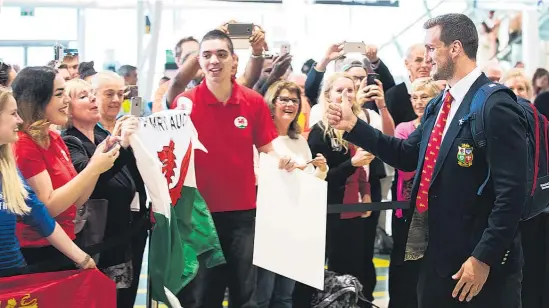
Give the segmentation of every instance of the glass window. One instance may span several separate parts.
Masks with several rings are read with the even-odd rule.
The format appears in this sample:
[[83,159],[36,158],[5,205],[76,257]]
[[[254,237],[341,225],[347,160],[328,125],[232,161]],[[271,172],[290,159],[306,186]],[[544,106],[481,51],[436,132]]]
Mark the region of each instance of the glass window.
[[18,7],[3,7],[0,13],[0,29],[16,29],[16,31],[0,31],[0,40],[76,40],[77,36],[77,18],[76,9],[70,8],[50,8],[36,7],[34,16],[21,16],[21,9]]
[[6,63],[11,64],[17,64],[21,67],[25,65],[25,59],[24,48],[22,47],[0,47],[0,60],[1,60]]
[[54,59],[54,51],[52,47],[28,47],[27,52],[27,66],[43,66],[48,64],[48,62]]

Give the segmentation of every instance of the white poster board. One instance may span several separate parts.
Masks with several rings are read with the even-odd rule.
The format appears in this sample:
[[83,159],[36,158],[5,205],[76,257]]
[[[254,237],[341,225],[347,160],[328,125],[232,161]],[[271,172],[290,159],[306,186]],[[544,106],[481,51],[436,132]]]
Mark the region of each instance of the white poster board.
[[263,153],[260,155],[256,224],[253,264],[315,288],[324,289],[325,244],[327,205],[327,183],[300,170],[289,172],[278,169],[278,159]]

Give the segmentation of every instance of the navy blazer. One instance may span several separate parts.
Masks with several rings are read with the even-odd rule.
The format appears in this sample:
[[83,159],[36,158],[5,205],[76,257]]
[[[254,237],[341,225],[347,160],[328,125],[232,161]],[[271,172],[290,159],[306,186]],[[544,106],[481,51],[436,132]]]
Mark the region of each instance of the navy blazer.
[[[426,253],[437,268],[438,273],[444,277],[456,274],[465,260],[472,256],[489,265],[492,271],[514,273],[522,268],[523,259],[519,232],[517,228],[527,196],[526,178],[527,174],[527,166],[526,119],[518,104],[506,93],[496,93],[487,102],[485,107],[485,131],[488,145],[483,150],[474,148],[474,144],[469,123],[458,121],[468,114],[473,95],[483,85],[490,82],[483,73],[470,88],[451,122],[442,142],[430,187],[428,216],[429,234],[429,245]],[[421,170],[429,137],[435,123],[441,104],[437,104],[434,112],[427,118],[423,118],[420,126],[405,140],[387,136],[360,120],[351,132],[345,134],[344,138],[379,157],[388,164],[405,171]],[[469,146],[473,147],[473,158],[471,166],[460,166],[457,156],[459,149]],[[416,172],[411,199],[413,210],[418,190],[420,172]],[[491,170],[491,177],[481,196],[477,196],[477,191],[485,179],[489,166]],[[406,213],[408,228],[413,211],[409,209]],[[395,255],[402,262],[405,247]],[[434,100],[429,104],[436,104]]]

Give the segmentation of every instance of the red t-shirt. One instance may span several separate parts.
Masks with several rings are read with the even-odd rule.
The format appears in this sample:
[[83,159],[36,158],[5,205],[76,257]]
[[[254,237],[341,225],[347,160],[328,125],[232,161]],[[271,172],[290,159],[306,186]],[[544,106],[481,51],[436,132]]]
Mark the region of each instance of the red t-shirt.
[[239,85],[233,79],[233,88],[231,97],[226,104],[219,102],[207,87],[205,82],[189,91],[180,94],[172,103],[171,108],[176,108],[179,97],[186,97],[192,101],[191,119],[197,130],[199,139],[209,153],[199,150],[195,151],[195,169],[198,189],[205,200],[211,212],[223,212],[256,209],[256,197],[253,155],[253,145],[259,148],[268,144],[278,136],[269,110],[261,95],[252,90]]
[[[15,144],[13,151],[16,159],[17,166],[25,179],[29,179],[45,170],[48,172],[54,190],[66,184],[75,177],[77,173],[72,163],[68,149],[59,134],[53,131],[49,131],[50,145],[46,150],[34,142],[28,134],[21,132],[18,133],[19,139]],[[38,247],[50,245],[50,243],[31,227],[19,221],[16,227],[17,234],[21,247]],[[54,218],[71,239],[75,240],[74,227],[74,220],[76,212],[76,207],[72,205],[66,210]]]

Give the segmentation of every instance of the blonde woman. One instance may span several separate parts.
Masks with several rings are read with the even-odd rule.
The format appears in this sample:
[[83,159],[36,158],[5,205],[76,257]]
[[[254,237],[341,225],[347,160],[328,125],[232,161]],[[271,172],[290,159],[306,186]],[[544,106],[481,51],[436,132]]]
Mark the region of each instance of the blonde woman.
[[[343,131],[332,129],[328,124],[326,116],[327,107],[331,103],[350,104],[354,113],[358,115],[363,112],[356,99],[355,81],[351,75],[344,73],[335,73],[325,80],[319,99],[319,105],[324,107],[322,121],[313,126],[308,137],[308,141],[313,157],[320,153],[326,158],[329,168],[326,178],[328,185],[328,191],[327,200],[328,204],[358,203],[360,198],[362,202],[367,202],[370,198],[368,192],[364,167],[374,159],[373,155],[346,142],[343,138]],[[343,274],[349,274],[355,276],[364,286],[363,293],[368,300],[373,300],[373,292],[376,281],[375,269],[372,262],[376,223],[372,223],[375,219],[371,217],[363,217],[363,213],[343,213],[342,215],[329,213],[327,225],[327,244],[326,251],[330,270]],[[295,301],[294,305],[299,306]]]
[[[22,175],[47,209],[71,239],[75,240],[74,221],[77,207],[81,207],[88,199],[100,175],[111,168],[118,155],[119,145],[115,146],[112,150],[106,152],[107,144],[99,146],[86,170],[78,174],[72,164],[69,152],[61,137],[57,132],[50,130],[51,125],[64,126],[67,120],[68,97],[64,94],[65,81],[55,70],[49,67],[26,67],[18,74],[12,85],[13,95],[17,102],[22,120],[22,130],[18,132],[19,138],[15,144],[14,150],[17,165]],[[32,264],[58,258],[59,254],[46,240],[31,227],[21,223],[17,223],[17,234],[27,263]]]
[[[125,116],[117,121],[117,127],[115,131],[120,130],[121,144],[120,155],[111,169],[100,176],[89,199],[96,199],[107,200],[108,204],[105,229],[103,241],[112,240],[131,231],[132,219],[131,205],[134,200],[139,200],[139,204],[145,204],[147,196],[140,176],[136,180],[131,172],[136,163],[132,153],[128,148],[130,135],[138,129],[138,122],[137,118]],[[71,124],[62,134],[70,153],[71,160],[77,172],[82,172],[88,166],[96,148],[109,137],[109,133],[97,125],[100,118],[96,99],[92,92],[91,85],[82,79],[74,79],[66,83],[65,90],[71,100],[69,104],[69,114]],[[102,251],[97,266],[117,284],[117,308],[133,307],[136,295],[131,290],[134,277],[132,260],[138,257],[133,255],[131,241],[129,239],[107,250]],[[141,268],[136,268],[137,276]],[[139,220],[133,221],[136,225]]]
[[500,83],[506,86],[512,90],[516,95],[529,100],[533,99],[534,94],[534,90],[530,81],[525,75],[523,70],[518,68],[511,69],[501,78]]
[[56,248],[82,268],[95,268],[94,260],[74,244],[63,230],[48,213],[45,207],[38,199],[32,190],[28,188],[19,176],[10,145],[18,139],[18,127],[23,122],[17,113],[17,104],[11,93],[5,88],[0,88],[0,173],[1,177],[0,212],[0,232],[2,236],[0,240],[0,251],[2,251],[2,258],[0,258],[0,270],[24,268],[25,262],[16,235],[16,218],[21,217],[24,222],[35,227],[39,234],[52,244]]

